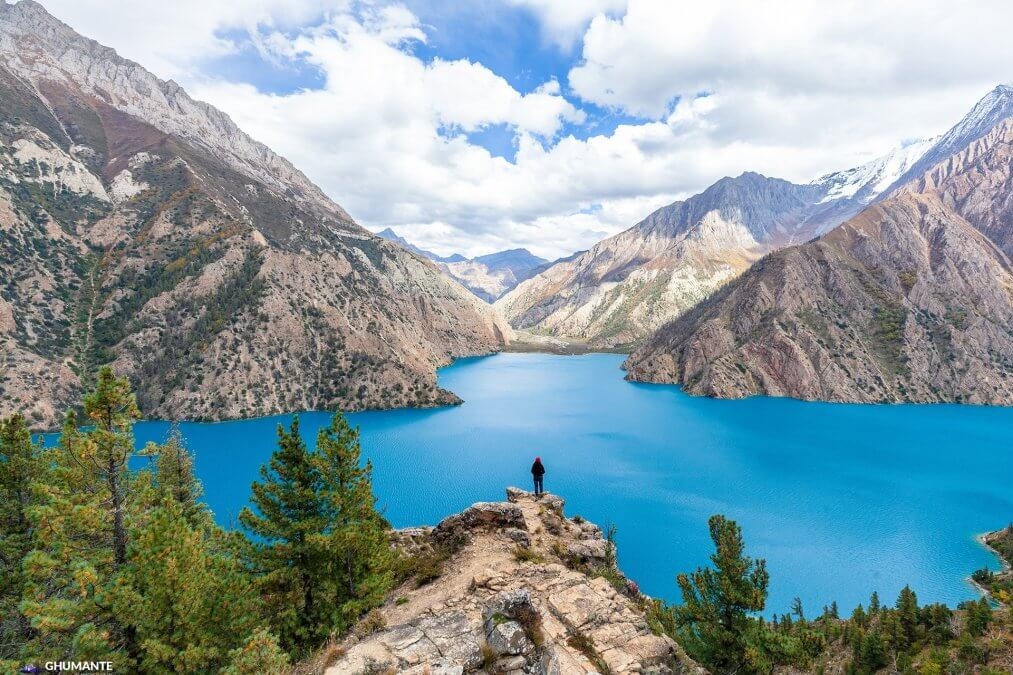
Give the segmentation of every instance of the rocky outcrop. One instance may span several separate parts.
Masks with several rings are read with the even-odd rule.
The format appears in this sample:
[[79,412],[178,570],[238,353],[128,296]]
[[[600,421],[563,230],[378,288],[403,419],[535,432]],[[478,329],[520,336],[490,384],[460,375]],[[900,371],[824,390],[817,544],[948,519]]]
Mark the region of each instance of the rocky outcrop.
[[613,568],[610,582],[596,572],[615,559],[599,528],[582,520],[565,518],[562,498],[546,494],[539,500],[530,493],[510,487],[507,502],[480,503],[444,520],[434,528],[402,531],[398,540],[416,553],[420,546],[440,547],[454,541],[454,548],[437,580],[417,588],[411,582],[392,593],[390,601],[363,623],[369,625],[340,645],[340,658],[326,671],[329,675],[358,675],[364,673],[489,673],[564,675],[591,673],[704,673],[670,638],[652,633],[642,610],[645,598]]
[[493,352],[509,341],[510,329],[488,307],[430,263],[362,229],[291,164],[239,130],[226,115],[59,22],[32,0],[0,5],[0,263],[5,273],[0,286],[0,415],[21,409],[36,428],[54,428],[101,364],[109,363],[133,380],[144,415],[163,418],[222,419],[307,409],[346,409],[442,405],[460,400],[438,387],[434,370],[455,357]]
[[1013,240],[1011,188],[1013,178],[1013,120],[1007,120],[963,150],[819,240],[770,255],[735,282],[661,330],[626,362],[630,380],[681,383],[690,393],[729,397],[765,394],[834,401],[948,401],[1013,405],[1013,269],[1008,258]]

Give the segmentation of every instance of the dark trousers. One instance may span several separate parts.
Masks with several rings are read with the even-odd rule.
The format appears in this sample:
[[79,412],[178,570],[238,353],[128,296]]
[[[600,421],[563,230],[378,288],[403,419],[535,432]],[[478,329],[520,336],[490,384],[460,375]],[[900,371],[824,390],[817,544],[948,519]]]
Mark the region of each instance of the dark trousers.
[[537,496],[543,493],[543,476],[533,476],[534,484],[534,491],[536,496]]

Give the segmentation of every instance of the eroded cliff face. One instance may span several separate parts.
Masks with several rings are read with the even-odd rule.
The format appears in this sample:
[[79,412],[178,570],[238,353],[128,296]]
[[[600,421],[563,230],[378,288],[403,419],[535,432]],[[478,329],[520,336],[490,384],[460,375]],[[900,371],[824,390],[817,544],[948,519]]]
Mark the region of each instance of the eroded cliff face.
[[509,337],[509,329],[487,306],[428,262],[365,231],[288,162],[242,132],[227,116],[67,27],[30,0],[0,5],[0,256],[4,271],[0,294],[0,414],[22,409],[36,428],[53,428],[100,364],[109,363],[132,379],[144,414],[157,418],[221,419],[302,409],[425,406],[455,402],[456,397],[436,386],[435,368],[455,357],[497,351]]
[[960,152],[931,168],[927,173],[818,240],[769,255],[732,284],[661,330],[625,363],[631,379],[656,382],[679,382],[691,393],[727,397],[765,394],[834,401],[949,401],[1013,405],[1013,275],[1010,264],[1013,121],[1007,120]]
[[454,549],[438,578],[418,588],[412,582],[393,592],[388,602],[357,628],[357,634],[338,647],[338,660],[326,671],[329,675],[376,673],[436,674],[489,673],[564,675],[591,673],[705,673],[670,638],[653,634],[645,618],[642,595],[615,569],[611,582],[587,572],[611,564],[614,554],[598,526],[563,515],[563,499],[547,494],[537,500],[532,493],[508,487],[508,502],[479,503],[433,527],[400,531],[402,545],[415,551],[450,546]]

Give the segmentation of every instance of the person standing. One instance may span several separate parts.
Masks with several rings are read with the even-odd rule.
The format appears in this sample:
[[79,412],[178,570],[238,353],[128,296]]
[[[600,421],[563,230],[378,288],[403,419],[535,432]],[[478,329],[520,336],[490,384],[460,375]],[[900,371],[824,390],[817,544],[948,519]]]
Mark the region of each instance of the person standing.
[[541,461],[540,457],[536,457],[531,469],[534,485],[534,491],[536,498],[542,495],[544,491],[543,486],[543,477],[546,472],[544,466]]

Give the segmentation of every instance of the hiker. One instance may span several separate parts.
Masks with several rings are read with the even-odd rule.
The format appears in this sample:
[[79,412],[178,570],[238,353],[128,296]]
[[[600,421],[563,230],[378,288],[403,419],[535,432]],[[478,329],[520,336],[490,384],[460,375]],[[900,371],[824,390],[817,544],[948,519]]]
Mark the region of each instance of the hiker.
[[536,457],[531,469],[534,483],[534,492],[536,497],[540,497],[543,492],[543,477],[546,471],[541,461],[540,457]]

